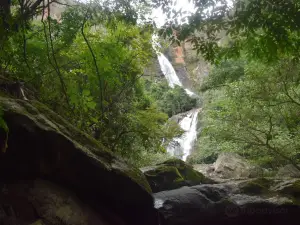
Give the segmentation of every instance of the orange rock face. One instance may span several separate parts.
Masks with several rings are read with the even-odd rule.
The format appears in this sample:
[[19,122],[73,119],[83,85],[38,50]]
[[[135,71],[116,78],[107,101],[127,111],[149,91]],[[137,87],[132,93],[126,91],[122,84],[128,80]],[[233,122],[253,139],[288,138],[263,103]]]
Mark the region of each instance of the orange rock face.
[[178,64],[185,64],[184,57],[183,48],[180,46],[174,48],[175,58],[175,63]]

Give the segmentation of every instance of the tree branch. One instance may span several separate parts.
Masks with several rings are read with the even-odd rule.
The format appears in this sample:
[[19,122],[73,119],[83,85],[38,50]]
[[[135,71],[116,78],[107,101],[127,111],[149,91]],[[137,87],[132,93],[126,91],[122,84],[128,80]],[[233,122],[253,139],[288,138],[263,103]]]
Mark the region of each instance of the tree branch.
[[102,114],[102,116],[104,115],[103,100],[103,90],[102,79],[100,75],[99,69],[97,63],[96,57],[88,40],[84,32],[84,27],[87,19],[88,9],[87,11],[83,21],[81,28],[81,33],[88,47],[93,59],[94,65],[96,70],[96,74],[98,79],[100,91],[100,106]]
[[[42,21],[44,28],[44,32],[46,43],[47,50],[47,54],[48,60],[50,64],[54,69],[56,72],[58,76],[60,81],[63,94],[64,95],[65,95],[68,106],[70,106],[68,96],[66,91],[66,87],[58,66],[54,52],[53,41],[51,35],[51,24],[50,17],[48,17],[48,28],[50,43],[53,58],[55,65],[51,62],[51,60],[49,50],[49,45],[47,33],[46,29],[46,25],[44,21],[44,13],[45,7],[43,7],[43,12],[41,21]],[[50,8],[48,3],[48,13],[50,13]],[[49,3],[49,0],[48,1]],[[43,3],[44,5],[44,2]]]
[[285,94],[291,101],[293,103],[299,106],[300,106],[300,102],[296,101],[289,93],[286,81],[283,81],[284,88],[285,92]]

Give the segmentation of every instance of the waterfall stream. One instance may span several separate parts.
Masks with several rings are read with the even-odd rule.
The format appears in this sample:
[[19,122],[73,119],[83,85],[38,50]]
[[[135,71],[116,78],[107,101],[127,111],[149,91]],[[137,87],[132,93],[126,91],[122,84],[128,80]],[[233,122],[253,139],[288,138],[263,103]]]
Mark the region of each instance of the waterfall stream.
[[[185,161],[188,156],[189,156],[192,149],[195,141],[197,137],[197,117],[200,109],[194,109],[189,111],[185,117],[179,122],[180,127],[184,130],[184,133],[179,137],[173,139],[168,145],[167,150],[171,155],[181,159]],[[157,51],[157,55],[161,70],[166,78],[170,87],[172,88],[176,85],[183,87],[183,86],[178,77],[175,70],[172,65],[166,57],[161,53]],[[185,88],[186,93],[191,96],[195,96],[196,94],[189,90],[190,89]]]
[[[175,70],[169,60],[161,53],[157,52],[158,59],[160,66],[161,69],[167,80],[170,87],[173,88],[174,88],[175,85],[181,86],[182,87],[183,86],[178,77]],[[192,96],[196,94],[186,88],[185,89],[186,93],[190,96]]]
[[167,148],[167,151],[172,155],[185,161],[188,156],[190,155],[190,151],[191,151],[194,145],[194,143],[197,138],[197,117],[200,110],[201,109],[194,109],[190,111],[189,111],[185,117],[179,122],[180,127],[184,130],[184,133],[179,137],[173,139],[169,144]]
[[175,70],[169,61],[162,53],[158,53],[158,59],[160,66],[161,69],[167,80],[170,87],[174,88],[174,85],[182,86],[182,84],[179,79],[175,71]]

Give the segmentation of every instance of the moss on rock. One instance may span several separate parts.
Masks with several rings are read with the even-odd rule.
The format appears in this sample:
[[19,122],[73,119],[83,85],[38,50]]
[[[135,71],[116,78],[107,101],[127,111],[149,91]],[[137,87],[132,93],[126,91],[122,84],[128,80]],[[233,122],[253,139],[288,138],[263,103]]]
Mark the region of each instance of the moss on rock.
[[188,166],[185,162],[179,159],[175,158],[173,159],[169,159],[162,163],[161,163],[157,165],[173,166],[179,169],[183,169],[187,166]]
[[213,183],[211,179],[206,178],[203,174],[193,169],[193,167],[187,164],[183,161],[179,159],[170,159],[153,167],[145,169],[146,168],[142,169],[148,180],[153,191],[154,192],[159,192],[159,191],[175,189],[184,186],[188,186],[197,185],[203,183]]
[[54,112],[45,105],[37,101],[25,101],[18,99],[0,97],[0,107],[2,108],[5,115],[12,114],[16,115],[20,119],[28,121],[23,123],[25,126],[26,122],[28,129],[33,129],[29,127],[37,126],[50,133],[54,133],[62,136],[67,139],[84,152],[90,157],[95,158],[101,166],[107,170],[111,170],[120,175],[128,176],[150,193],[152,192],[150,186],[145,178],[138,168],[130,167],[121,159],[106,148],[99,142],[87,134],[81,131],[63,118]]
[[[42,104],[37,102],[26,101],[10,98],[0,97],[0,106],[3,112],[3,118],[6,122],[9,129],[8,142],[8,148],[5,154],[0,155],[0,174],[1,180],[36,178],[45,177],[58,183],[63,186],[67,187],[92,207],[97,208],[99,202],[123,218],[130,224],[137,224],[133,221],[144,221],[144,224],[149,224],[156,219],[156,213],[153,207],[153,199],[151,195],[151,189],[149,184],[143,173],[137,168],[127,165],[124,161],[102,146],[102,144],[70,124],[64,119]],[[129,213],[127,209],[130,208],[133,210]]]
[[239,188],[240,188],[241,193],[253,195],[262,194],[266,194],[270,193],[270,191],[269,189],[271,185],[272,181],[268,179],[264,178],[256,178],[258,179],[251,180],[240,184]]

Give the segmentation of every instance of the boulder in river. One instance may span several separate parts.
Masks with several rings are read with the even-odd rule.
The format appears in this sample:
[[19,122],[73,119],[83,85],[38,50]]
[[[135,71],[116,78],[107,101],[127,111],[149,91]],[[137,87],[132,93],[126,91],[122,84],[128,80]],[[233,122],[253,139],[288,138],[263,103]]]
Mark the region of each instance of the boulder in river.
[[235,178],[233,179],[242,178],[251,178],[260,176],[263,174],[263,170],[259,167],[251,164],[246,160],[239,155],[235,153],[224,152],[219,155],[215,163],[214,164],[214,175],[215,175],[221,178],[226,179]]
[[193,169],[193,167],[187,164],[183,161],[179,159],[171,159],[164,162],[151,167],[146,167],[141,169],[144,173],[153,191],[153,192],[157,192],[167,190],[175,189],[184,186],[190,186],[205,183],[213,183],[213,181],[205,176],[201,173]]

